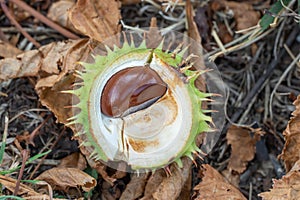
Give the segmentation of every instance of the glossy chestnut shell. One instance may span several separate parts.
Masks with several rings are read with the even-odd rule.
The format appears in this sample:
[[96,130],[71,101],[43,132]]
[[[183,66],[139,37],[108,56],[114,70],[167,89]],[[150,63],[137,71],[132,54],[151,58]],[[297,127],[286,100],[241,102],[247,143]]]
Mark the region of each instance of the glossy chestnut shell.
[[167,89],[167,84],[161,79],[157,73],[148,66],[135,66],[120,71],[113,75],[108,81],[104,87],[101,98],[101,112],[106,115],[110,117],[122,117],[137,111],[148,107],[155,102],[166,93]]

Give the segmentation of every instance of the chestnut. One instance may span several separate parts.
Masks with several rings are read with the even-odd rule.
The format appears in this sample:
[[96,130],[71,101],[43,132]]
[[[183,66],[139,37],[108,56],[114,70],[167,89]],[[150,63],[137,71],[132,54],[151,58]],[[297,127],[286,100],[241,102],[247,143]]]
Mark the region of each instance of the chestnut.
[[110,117],[122,117],[137,111],[148,107],[154,103],[166,93],[167,89],[167,85],[159,76],[155,71],[148,66],[135,66],[128,68],[124,69],[118,72],[111,77],[105,85],[101,97],[101,112],[106,115]]

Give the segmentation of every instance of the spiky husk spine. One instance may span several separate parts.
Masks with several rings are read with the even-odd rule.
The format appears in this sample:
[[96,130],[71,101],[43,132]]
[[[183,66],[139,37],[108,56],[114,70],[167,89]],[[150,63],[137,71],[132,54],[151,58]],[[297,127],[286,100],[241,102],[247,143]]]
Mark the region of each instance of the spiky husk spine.
[[[192,127],[186,143],[185,147],[181,152],[174,156],[172,162],[176,162],[179,167],[182,167],[181,157],[186,156],[193,160],[192,154],[197,154],[202,151],[197,146],[195,142],[197,135],[204,132],[208,132],[212,130],[209,125],[212,121],[211,117],[204,114],[208,111],[202,110],[202,102],[207,100],[212,94],[199,91],[195,86],[195,82],[199,75],[206,71],[196,71],[190,70],[193,64],[190,64],[182,57],[187,49],[181,50],[179,48],[173,52],[163,51],[163,40],[157,48],[153,49],[147,48],[145,40],[137,47],[136,47],[133,41],[129,42],[126,40],[121,48],[114,46],[113,50],[107,47],[107,56],[102,56],[98,55],[94,56],[95,62],[91,64],[89,63],[81,63],[85,68],[84,72],[77,71],[77,75],[83,82],[82,86],[76,89],[67,92],[77,96],[81,101],[73,107],[79,108],[81,111],[69,119],[69,125],[74,124],[79,124],[78,132],[75,135],[83,140],[80,145],[92,147],[93,152],[90,152],[90,158],[96,160],[101,160],[107,162],[108,158],[100,145],[95,140],[91,127],[88,110],[89,102],[89,97],[96,77],[100,76],[117,60],[125,60],[133,56],[137,56],[140,54],[151,53],[159,58],[163,62],[172,67],[184,75],[185,79],[183,80],[188,91],[190,100],[191,100],[193,107],[193,112]],[[145,170],[155,170],[171,163],[161,163],[156,166],[149,166],[148,169],[144,167]],[[183,68],[179,68],[183,63],[189,64]],[[140,166],[134,166],[134,170],[139,170]]]

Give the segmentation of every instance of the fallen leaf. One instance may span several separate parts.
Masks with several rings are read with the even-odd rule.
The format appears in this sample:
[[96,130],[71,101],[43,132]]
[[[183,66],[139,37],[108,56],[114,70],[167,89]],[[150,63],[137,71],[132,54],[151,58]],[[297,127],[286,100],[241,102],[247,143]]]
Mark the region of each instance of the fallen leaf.
[[80,170],[83,170],[87,168],[87,163],[85,158],[81,153],[77,152],[76,152],[72,154],[62,159],[61,158],[61,162],[58,166],[58,167],[63,168],[76,168]]
[[214,1],[212,5],[212,10],[217,11],[223,11],[227,13],[232,13],[234,18],[236,22],[236,30],[243,30],[251,27],[257,25],[260,18],[260,16],[259,12],[255,11],[253,7],[250,3],[244,2],[238,2],[232,1],[220,0],[218,1]]
[[22,53],[22,50],[19,49],[8,43],[4,42],[0,40],[0,57],[6,58],[10,58],[14,57],[19,54]]
[[147,200],[151,199],[158,200],[176,200],[180,196],[183,189],[189,178],[191,170],[192,162],[189,158],[185,157],[182,160],[183,164],[183,168],[178,168],[177,164],[173,163],[169,167],[171,174],[172,175],[167,175],[167,172],[163,169],[156,170],[153,174],[149,176],[148,180],[146,181],[146,185],[144,189],[144,196],[139,199],[142,200]]
[[[33,186],[30,187],[22,183],[20,183],[19,188],[17,195],[25,199],[32,200],[38,200],[43,199],[47,200],[49,199],[56,200],[58,199],[51,197],[53,196],[52,192],[52,188],[46,183],[42,181],[40,181],[36,183],[35,182],[34,186],[39,185],[47,185],[48,187],[48,191],[49,195],[43,193],[39,193],[35,191],[32,187]],[[3,187],[7,189],[12,193],[14,192],[16,186],[17,180],[14,179],[6,176],[0,175],[0,183]]]
[[171,174],[170,176],[164,178],[160,184],[152,195],[155,200],[173,200],[177,199],[181,192],[183,187],[187,180],[188,179],[192,164],[192,161],[188,158],[184,157],[182,160],[183,162],[183,166],[182,168],[178,168],[177,164],[174,163],[170,166]]
[[256,143],[260,138],[260,134],[262,133],[258,130],[255,132],[253,137],[251,137],[251,131],[248,129],[243,128],[235,126],[230,126],[227,132],[226,136],[227,142],[231,147],[231,154],[227,168],[231,171],[234,171],[239,173],[240,174],[245,171],[246,168],[249,161],[250,161],[254,158],[255,152]]
[[86,192],[90,191],[92,189],[96,186],[97,182],[94,178],[82,171],[76,168],[58,168],[56,167],[43,172],[43,173],[36,178],[36,180],[42,180],[50,184],[53,188],[54,189],[59,190],[68,191],[69,188],[81,188]]
[[[9,191],[14,192],[16,186],[17,180],[14,179],[6,176],[0,175],[0,184],[6,187]],[[35,196],[40,195],[30,187],[22,183],[20,183],[19,189],[17,195],[25,197],[26,196]]]
[[202,165],[203,176],[202,180],[199,184],[194,187],[195,192],[194,196],[196,196],[195,200],[223,200],[227,199],[234,200],[246,200],[246,199],[238,189],[233,186],[229,183],[227,181],[220,173],[209,165],[207,164],[203,164],[205,165]]
[[0,81],[9,79],[14,78],[30,76],[36,76],[39,70],[39,63],[41,59],[38,50],[33,50],[21,54],[16,57],[12,58],[8,58],[0,60]]
[[[40,78],[36,84],[35,88],[42,104],[50,109],[54,113],[57,118],[59,122],[67,123],[67,119],[73,115],[73,110],[69,107],[73,102],[72,95],[68,94],[63,94],[62,91],[69,90],[71,89],[71,85],[75,82],[75,78],[72,73],[77,69],[78,71],[82,67],[76,63],[79,61],[85,61],[88,56],[89,56],[90,50],[89,48],[90,44],[88,40],[84,39],[84,40],[69,41],[58,43],[61,45],[48,46],[48,52],[49,58],[47,61],[43,60],[45,66],[48,62],[48,67],[52,66],[53,69],[51,75],[49,72],[45,75]],[[56,72],[54,66],[58,70]]]
[[[59,42],[55,42],[44,46],[37,50],[33,50],[22,53],[14,57],[0,60],[0,80],[7,80],[13,78],[18,78],[32,76],[38,76],[38,74],[43,77],[48,76],[54,74],[58,75],[60,71],[66,72],[75,68],[75,64],[83,55],[71,55],[75,50],[80,48],[80,43],[84,49],[85,47],[84,43],[87,43],[87,40],[69,40],[67,41]],[[68,61],[67,63],[63,63],[64,61]],[[75,53],[80,53],[79,51]]]
[[277,180],[273,179],[273,187],[270,191],[261,193],[257,196],[259,196],[263,198],[263,200],[293,200],[300,199],[300,160],[298,160],[290,171],[284,176],[281,179]]
[[119,21],[121,18],[120,9],[119,11],[120,5],[119,1],[112,0],[104,0],[100,1],[94,0],[78,0],[76,4],[69,12],[69,18],[74,27],[83,34],[88,36],[91,38],[101,42],[105,39],[120,32],[120,28]]
[[147,182],[146,186],[144,190],[144,197],[140,199],[143,200],[153,199],[152,196],[152,195],[159,186],[163,180],[166,176],[166,172],[162,169],[161,169],[159,170],[158,170],[150,176]]
[[296,108],[292,115],[291,119],[290,119],[286,128],[283,133],[283,134],[285,138],[285,144],[281,154],[279,158],[283,160],[285,165],[286,170],[289,171],[292,167],[300,158],[299,150],[300,148],[300,95],[299,95],[294,103],[294,104]]
[[229,1],[225,1],[226,3],[224,4],[234,11],[234,17],[237,23],[236,28],[238,30],[243,30],[253,26],[257,25],[260,18],[260,16],[259,12],[255,11],[252,5],[245,2],[239,2]]
[[144,173],[140,175],[138,175],[134,174],[131,178],[130,182],[126,185],[126,189],[125,189],[120,198],[120,200],[137,199],[141,197],[143,195],[144,191],[148,176],[148,173]]
[[88,57],[93,47],[88,39],[80,39],[78,40],[68,40],[60,42],[56,42],[43,46],[37,50],[27,51],[13,58],[8,58],[0,60],[0,81],[14,78],[33,76],[39,77],[35,88],[40,98],[41,103],[52,111],[60,122],[67,123],[67,119],[72,116],[73,113],[71,108],[66,107],[72,105],[72,95],[60,93],[61,91],[70,90],[75,78],[72,74],[75,70],[81,69],[81,67],[78,63],[78,61],[85,61]]
[[69,10],[75,5],[75,1],[73,0],[61,0],[51,4],[51,6],[48,11],[47,17],[51,19],[52,21],[56,22],[62,26],[67,28],[72,31],[77,33],[79,32],[73,25],[70,21],[68,15],[68,10]]
[[[187,0],[186,3],[186,15],[188,27],[188,36],[194,40],[198,43],[201,44],[201,38],[196,24],[194,20],[194,16],[195,14],[192,6],[190,0]],[[191,51],[195,51],[193,48]]]

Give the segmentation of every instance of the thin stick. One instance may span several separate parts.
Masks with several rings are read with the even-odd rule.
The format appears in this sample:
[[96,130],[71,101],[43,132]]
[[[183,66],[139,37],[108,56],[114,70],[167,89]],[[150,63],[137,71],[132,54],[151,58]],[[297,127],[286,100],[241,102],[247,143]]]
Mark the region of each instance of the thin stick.
[[41,46],[36,40],[29,35],[15,19],[8,9],[8,8],[4,2],[5,1],[1,0],[0,3],[1,3],[1,7],[3,11],[8,18],[11,22],[11,23],[15,25],[16,27],[24,36],[25,37],[38,48]]
[[18,193],[20,185],[20,182],[24,173],[25,166],[29,156],[29,152],[26,150],[22,150],[21,154],[22,156],[22,163],[20,171],[18,177],[16,184],[16,185],[13,195],[15,195],[15,197]]
[[78,38],[80,37],[75,34],[62,27],[49,19],[43,15],[41,14],[31,7],[24,2],[19,0],[10,0],[10,2],[12,2],[20,7],[31,14],[31,15],[35,17],[42,22],[52,28],[56,30],[63,35],[68,38],[73,39],[80,39]]
[[273,99],[275,94],[278,87],[289,72],[299,60],[300,58],[300,52],[298,55],[288,67],[281,76],[279,80],[277,82],[271,94],[270,99],[269,109],[270,111],[270,117],[272,120],[273,116],[272,107],[273,103]]

